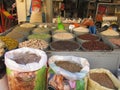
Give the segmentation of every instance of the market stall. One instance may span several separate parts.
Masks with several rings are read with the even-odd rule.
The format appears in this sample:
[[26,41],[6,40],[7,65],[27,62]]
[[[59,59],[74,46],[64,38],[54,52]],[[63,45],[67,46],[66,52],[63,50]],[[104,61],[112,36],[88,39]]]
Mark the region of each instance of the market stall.
[[[1,77],[1,81],[3,81],[6,86],[3,86],[3,88],[8,87],[2,90],[13,90],[119,90],[120,88],[120,29],[117,23],[117,18],[113,17],[111,21],[109,17],[105,18],[104,22],[100,22],[94,21],[93,17],[85,18],[78,18],[72,19],[57,17],[53,23],[42,23],[42,17],[41,0],[32,0],[32,12],[31,17],[29,22],[24,22],[17,25],[7,30],[0,35],[0,56],[1,62],[0,66]],[[25,0],[21,0],[17,2],[25,3]],[[6,69],[6,74],[5,72]],[[7,74],[7,79],[6,77]]]

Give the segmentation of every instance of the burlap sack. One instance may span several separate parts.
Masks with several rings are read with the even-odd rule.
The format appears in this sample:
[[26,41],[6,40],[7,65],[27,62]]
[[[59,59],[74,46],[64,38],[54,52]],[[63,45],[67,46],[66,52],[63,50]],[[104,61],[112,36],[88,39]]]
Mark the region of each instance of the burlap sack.
[[89,75],[91,73],[106,73],[113,82],[115,86],[118,90],[120,90],[120,81],[108,70],[104,69],[100,68],[102,69],[94,69],[90,70],[90,71],[87,77],[86,78],[87,82],[86,86],[87,84],[87,90],[115,90],[113,89],[107,88],[103,86],[102,86],[98,83],[92,80]]
[[32,12],[30,19],[30,23],[38,23],[36,22],[41,23],[42,21],[42,12]]

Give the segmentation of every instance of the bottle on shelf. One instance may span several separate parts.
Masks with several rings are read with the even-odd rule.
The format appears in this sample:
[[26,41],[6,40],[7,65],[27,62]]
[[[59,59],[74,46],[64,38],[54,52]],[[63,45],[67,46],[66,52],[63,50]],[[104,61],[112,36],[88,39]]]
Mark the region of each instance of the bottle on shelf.
[[58,16],[58,27],[57,25],[58,29],[59,30],[64,30],[65,28],[61,20],[60,16]]

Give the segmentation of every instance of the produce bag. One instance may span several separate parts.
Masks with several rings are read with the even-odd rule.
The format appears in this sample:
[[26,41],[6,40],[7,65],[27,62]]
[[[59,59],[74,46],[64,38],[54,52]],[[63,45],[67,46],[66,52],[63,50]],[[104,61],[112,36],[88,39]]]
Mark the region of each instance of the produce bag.
[[[87,79],[87,82],[88,90],[120,90],[120,81],[108,70],[104,69],[100,68],[102,69],[94,69],[90,70],[89,74],[88,75],[86,81]],[[103,73],[108,75],[108,76],[111,80],[116,88],[117,89],[114,89],[103,86],[97,82],[95,80],[91,79],[90,74],[92,73],[98,73],[100,76],[100,73]],[[105,86],[106,81],[105,83],[105,80],[103,82]],[[95,78],[100,78],[98,76]],[[101,79],[103,79],[102,77]],[[105,77],[104,79],[106,79]],[[111,84],[110,86],[112,86]],[[95,76],[94,75],[94,77],[95,77]],[[99,82],[100,82],[100,81],[99,80]]]
[[[46,70],[47,56],[45,52],[37,49],[30,48],[24,47],[25,48],[21,48],[9,51],[5,53],[5,64],[7,68],[7,75],[9,87],[9,90],[45,90],[46,88]],[[29,57],[28,62],[30,63],[24,63],[22,64],[23,59],[25,59],[25,54],[28,59]],[[36,57],[38,58],[39,56],[39,61],[35,61]],[[35,55],[37,56],[33,58],[32,55],[35,56]],[[17,59],[19,58],[19,63],[18,63]],[[19,56],[20,57],[22,58],[20,60]],[[33,62],[30,62],[31,61]]]
[[[57,90],[72,90],[70,89],[79,90],[84,90],[86,89],[85,84],[84,78],[89,71],[89,64],[87,60],[87,59],[79,57],[71,56],[61,56],[55,55],[49,58],[49,62],[48,62],[50,69],[49,67],[48,76],[48,88],[51,88]],[[58,61],[66,61],[71,63],[75,63],[82,67],[82,69],[80,71],[76,72],[71,72],[60,67],[55,64]]]
[[38,23],[42,22],[42,11],[41,7],[42,9],[41,4],[41,0],[32,0],[32,13],[30,18],[30,22],[33,23],[35,23],[40,22]]

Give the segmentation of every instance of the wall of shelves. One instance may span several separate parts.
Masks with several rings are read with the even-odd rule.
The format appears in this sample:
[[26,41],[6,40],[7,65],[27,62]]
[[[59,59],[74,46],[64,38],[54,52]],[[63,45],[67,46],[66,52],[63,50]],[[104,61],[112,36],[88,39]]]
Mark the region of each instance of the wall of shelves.
[[[118,20],[119,19],[120,19],[119,15],[120,16],[118,12],[118,11],[120,7],[120,3],[98,3],[97,5],[96,14],[97,17],[97,14],[100,14],[108,16],[118,16]],[[105,11],[100,11],[104,9],[101,8],[104,8]]]

